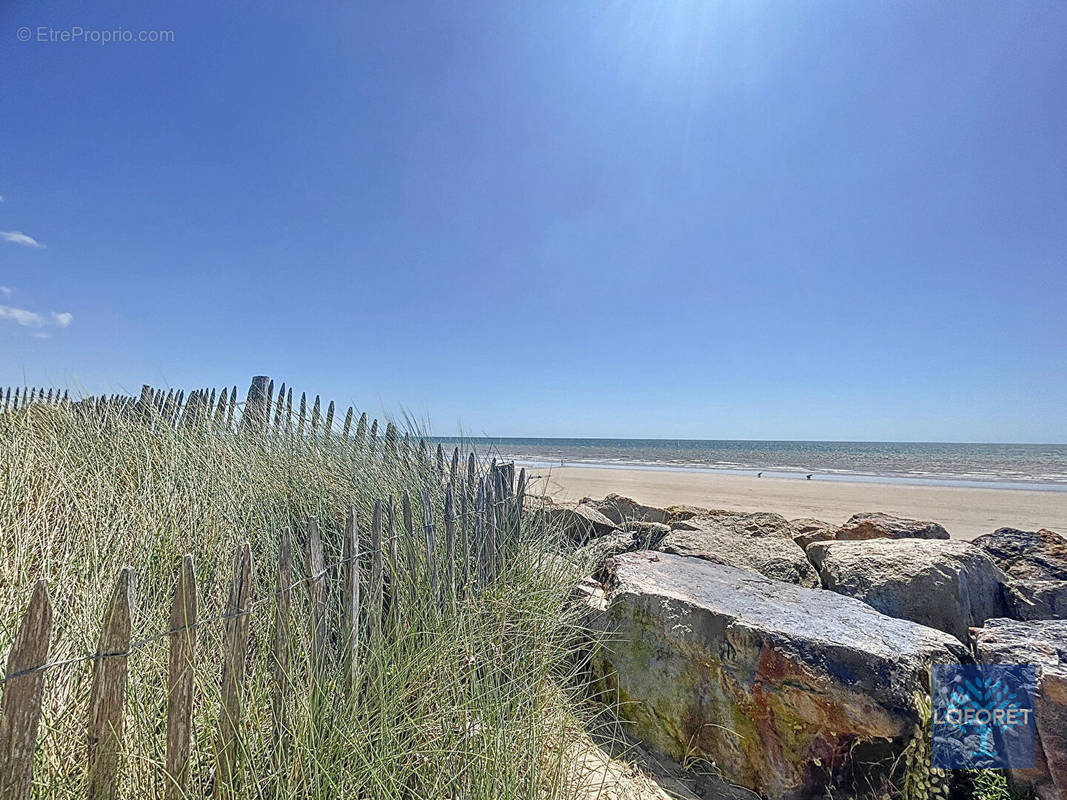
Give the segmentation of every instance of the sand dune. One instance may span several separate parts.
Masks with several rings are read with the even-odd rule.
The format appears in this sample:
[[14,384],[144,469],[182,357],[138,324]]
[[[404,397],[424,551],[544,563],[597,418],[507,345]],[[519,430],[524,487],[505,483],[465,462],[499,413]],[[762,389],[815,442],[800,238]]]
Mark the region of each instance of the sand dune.
[[1067,492],[996,489],[878,483],[760,478],[704,472],[661,471],[619,468],[557,467],[550,469],[533,468],[532,475],[539,476],[534,485],[557,499],[577,499],[586,496],[599,498],[612,492],[629,496],[643,503],[656,506],[686,504],[742,511],[774,511],[789,518],[814,517],[840,524],[854,513],[865,511],[880,511],[941,522],[954,538],[969,539],[1005,526],[1031,530],[1043,527],[1067,534]]

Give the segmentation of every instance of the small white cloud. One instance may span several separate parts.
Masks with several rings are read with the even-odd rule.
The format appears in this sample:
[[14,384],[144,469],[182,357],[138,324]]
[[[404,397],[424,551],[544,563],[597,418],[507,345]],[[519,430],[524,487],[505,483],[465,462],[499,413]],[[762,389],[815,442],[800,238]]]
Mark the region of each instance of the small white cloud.
[[35,338],[42,339],[46,339],[50,338],[50,334],[46,332],[42,331],[36,331],[31,335]]
[[4,196],[0,195],[0,203],[3,203],[4,201]]
[[43,248],[46,246],[30,236],[18,231],[12,231],[6,232],[0,231],[0,238],[3,238],[5,241],[23,246],[35,248]]
[[13,291],[10,287],[4,286],[0,286],[0,295],[6,296],[10,296]]
[[0,319],[9,319],[14,321],[19,325],[26,327],[42,328],[46,322],[45,318],[39,313],[23,309],[0,305]]
[[60,328],[67,328],[73,322],[73,315],[69,312],[51,312],[48,316],[34,311],[0,304],[0,319],[8,319],[23,327],[41,329],[52,326]]

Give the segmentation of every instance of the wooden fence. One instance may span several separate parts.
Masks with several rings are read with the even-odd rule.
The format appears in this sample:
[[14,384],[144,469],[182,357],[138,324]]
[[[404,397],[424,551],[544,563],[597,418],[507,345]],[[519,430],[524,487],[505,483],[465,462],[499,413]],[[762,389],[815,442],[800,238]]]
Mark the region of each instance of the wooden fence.
[[[469,454],[465,480],[460,477],[460,454],[456,448],[448,465],[441,445],[437,446],[435,475],[425,440],[420,440],[417,454],[390,422],[382,449],[410,455],[428,466],[427,481],[440,480],[439,486],[424,488],[414,503],[405,491],[399,503],[376,501],[369,525],[361,525],[354,507],[348,511],[340,561],[326,564],[319,525],[313,518],[306,526],[305,577],[294,579],[293,535],[288,529],[280,533],[277,563],[260,566],[276,572],[275,591],[266,597],[253,598],[253,553],[247,543],[237,548],[227,602],[221,614],[205,617],[199,612],[199,590],[193,556],[185,555],[177,566],[168,629],[132,642],[136,571],[126,566],[117,575],[94,653],[49,662],[54,614],[46,581],[38,581],[8,655],[6,670],[0,681],[0,800],[25,800],[31,793],[43,695],[50,672],[92,661],[92,674],[86,719],[86,785],[89,798],[115,798],[119,790],[129,657],[139,649],[164,640],[169,643],[165,752],[161,756],[168,798],[184,798],[189,780],[195,688],[196,629],[209,624],[224,625],[220,702],[216,736],[214,796],[233,798],[242,718],[242,702],[251,615],[273,605],[272,708],[276,753],[281,753],[292,724],[284,700],[295,687],[289,649],[294,591],[307,591],[310,609],[311,689],[325,663],[339,663],[353,692],[359,690],[361,645],[397,621],[395,610],[402,605],[405,582],[413,589],[417,561],[426,565],[432,607],[443,609],[465,593],[476,592],[495,581],[519,539],[526,483],[525,469],[516,477],[514,464],[491,463],[483,473]],[[139,400],[91,400],[86,409],[121,409],[144,417],[148,409],[173,424],[201,422],[233,427],[236,392],[193,392],[186,398],[145,388]],[[293,424],[292,393],[279,392],[274,403],[260,379],[250,389],[239,424],[260,432],[304,434],[305,397]],[[23,404],[8,389],[0,408],[7,411],[32,403],[67,403],[66,394],[30,390]],[[307,431],[330,435],[334,408],[331,402],[321,426],[317,396]],[[377,420],[368,434],[365,413],[359,421],[355,438],[373,448],[377,439]],[[442,525],[435,525],[430,489],[444,486]],[[328,597],[341,598],[341,615],[327,615]],[[342,432],[347,437],[354,412],[349,411]],[[398,552],[399,541],[406,541],[407,553]],[[273,407],[273,429],[266,423]],[[328,630],[331,619],[341,630]],[[408,536],[398,536],[402,524]]]
[[[409,461],[417,458],[424,466],[432,466],[428,445],[423,438],[414,446],[409,433],[402,434],[391,421],[381,430],[377,419],[369,421],[365,411],[357,419],[355,409],[349,406],[342,421],[338,417],[334,401],[330,401],[324,410],[319,394],[310,399],[305,392],[294,400],[293,389],[283,383],[275,393],[274,381],[265,376],[255,376],[242,403],[238,403],[238,387],[184,391],[156,389],[144,384],[138,397],[118,394],[91,396],[71,401],[68,390],[18,387],[0,388],[0,413],[33,406],[65,405],[84,413],[100,416],[111,415],[149,425],[166,425],[176,427],[210,427],[220,431],[252,433],[269,437],[339,437],[350,441],[359,449],[367,448],[371,454],[392,455]],[[442,444],[438,443],[434,460],[439,475],[450,471],[454,477],[458,468],[458,453],[454,452],[449,468]]]

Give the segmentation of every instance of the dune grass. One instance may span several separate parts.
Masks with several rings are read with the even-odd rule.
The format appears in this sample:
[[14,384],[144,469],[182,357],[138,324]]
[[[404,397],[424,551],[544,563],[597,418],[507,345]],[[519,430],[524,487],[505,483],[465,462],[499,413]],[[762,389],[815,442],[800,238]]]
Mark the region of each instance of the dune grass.
[[[340,561],[345,514],[354,505],[365,541],[374,502],[430,488],[439,531],[444,485],[418,462],[383,457],[338,436],[261,437],[205,426],[144,425],[118,413],[88,414],[64,405],[29,407],[0,415],[0,653],[7,653],[36,580],[46,579],[55,611],[50,661],[94,653],[107,599],[119,570],[127,564],[137,571],[133,640],[166,630],[176,568],[183,553],[194,555],[201,592],[201,617],[222,612],[238,546],[248,541],[254,555],[256,608],[252,615],[236,796],[284,798],[561,798],[571,796],[561,739],[574,724],[581,686],[578,645],[584,633],[567,597],[576,575],[555,554],[558,534],[527,521],[510,545],[501,575],[487,586],[461,590],[454,603],[434,606],[425,556],[395,569],[404,600],[380,638],[363,642],[354,691],[333,659],[312,692],[307,588],[297,588],[290,641],[292,690],[286,694],[293,733],[283,748],[272,741],[271,644],[279,532],[292,528],[296,578],[306,575],[306,522],[313,516],[321,525],[327,564]],[[85,796],[86,724],[92,662],[81,662],[47,672],[33,794],[44,799]],[[167,643],[164,637],[131,654],[120,797],[164,797]],[[223,624],[211,623],[198,628],[193,761],[186,794],[202,798],[214,788]],[[339,576],[329,575],[329,630],[337,631]],[[425,552],[406,530],[398,523],[399,552]],[[461,555],[456,572],[470,568]]]

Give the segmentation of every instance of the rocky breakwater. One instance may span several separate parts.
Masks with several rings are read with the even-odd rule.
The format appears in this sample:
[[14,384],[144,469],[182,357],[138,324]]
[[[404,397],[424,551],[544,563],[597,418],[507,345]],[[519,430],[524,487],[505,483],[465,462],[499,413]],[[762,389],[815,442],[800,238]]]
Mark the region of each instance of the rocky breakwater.
[[833,785],[850,792],[876,776],[855,774],[858,763],[889,764],[915,723],[914,695],[925,690],[930,663],[953,663],[969,656],[956,638],[917,624],[884,616],[865,603],[831,593],[770,579],[748,570],[679,555],[642,551],[609,558],[603,590],[590,594],[593,624],[608,635],[594,667],[606,691],[617,695],[624,717],[632,723],[632,733],[659,751],[678,760],[710,760],[727,779],[774,799],[815,797]]
[[578,557],[593,566],[581,594],[605,642],[594,659],[595,674],[636,736],[657,751],[680,760],[712,762],[718,774],[771,800],[873,795],[883,777],[879,768],[897,761],[918,720],[914,699],[928,691],[929,667],[933,662],[1040,663],[1036,716],[1040,739],[1037,768],[1013,773],[1013,783],[1044,800],[1067,797],[1067,621],[1067,540],[1055,532],[1001,529],[972,543],[950,540],[942,525],[880,513],[857,514],[839,527],[825,521],[687,507],[656,509],[613,495],[603,501],[588,500],[550,513],[571,524]]

